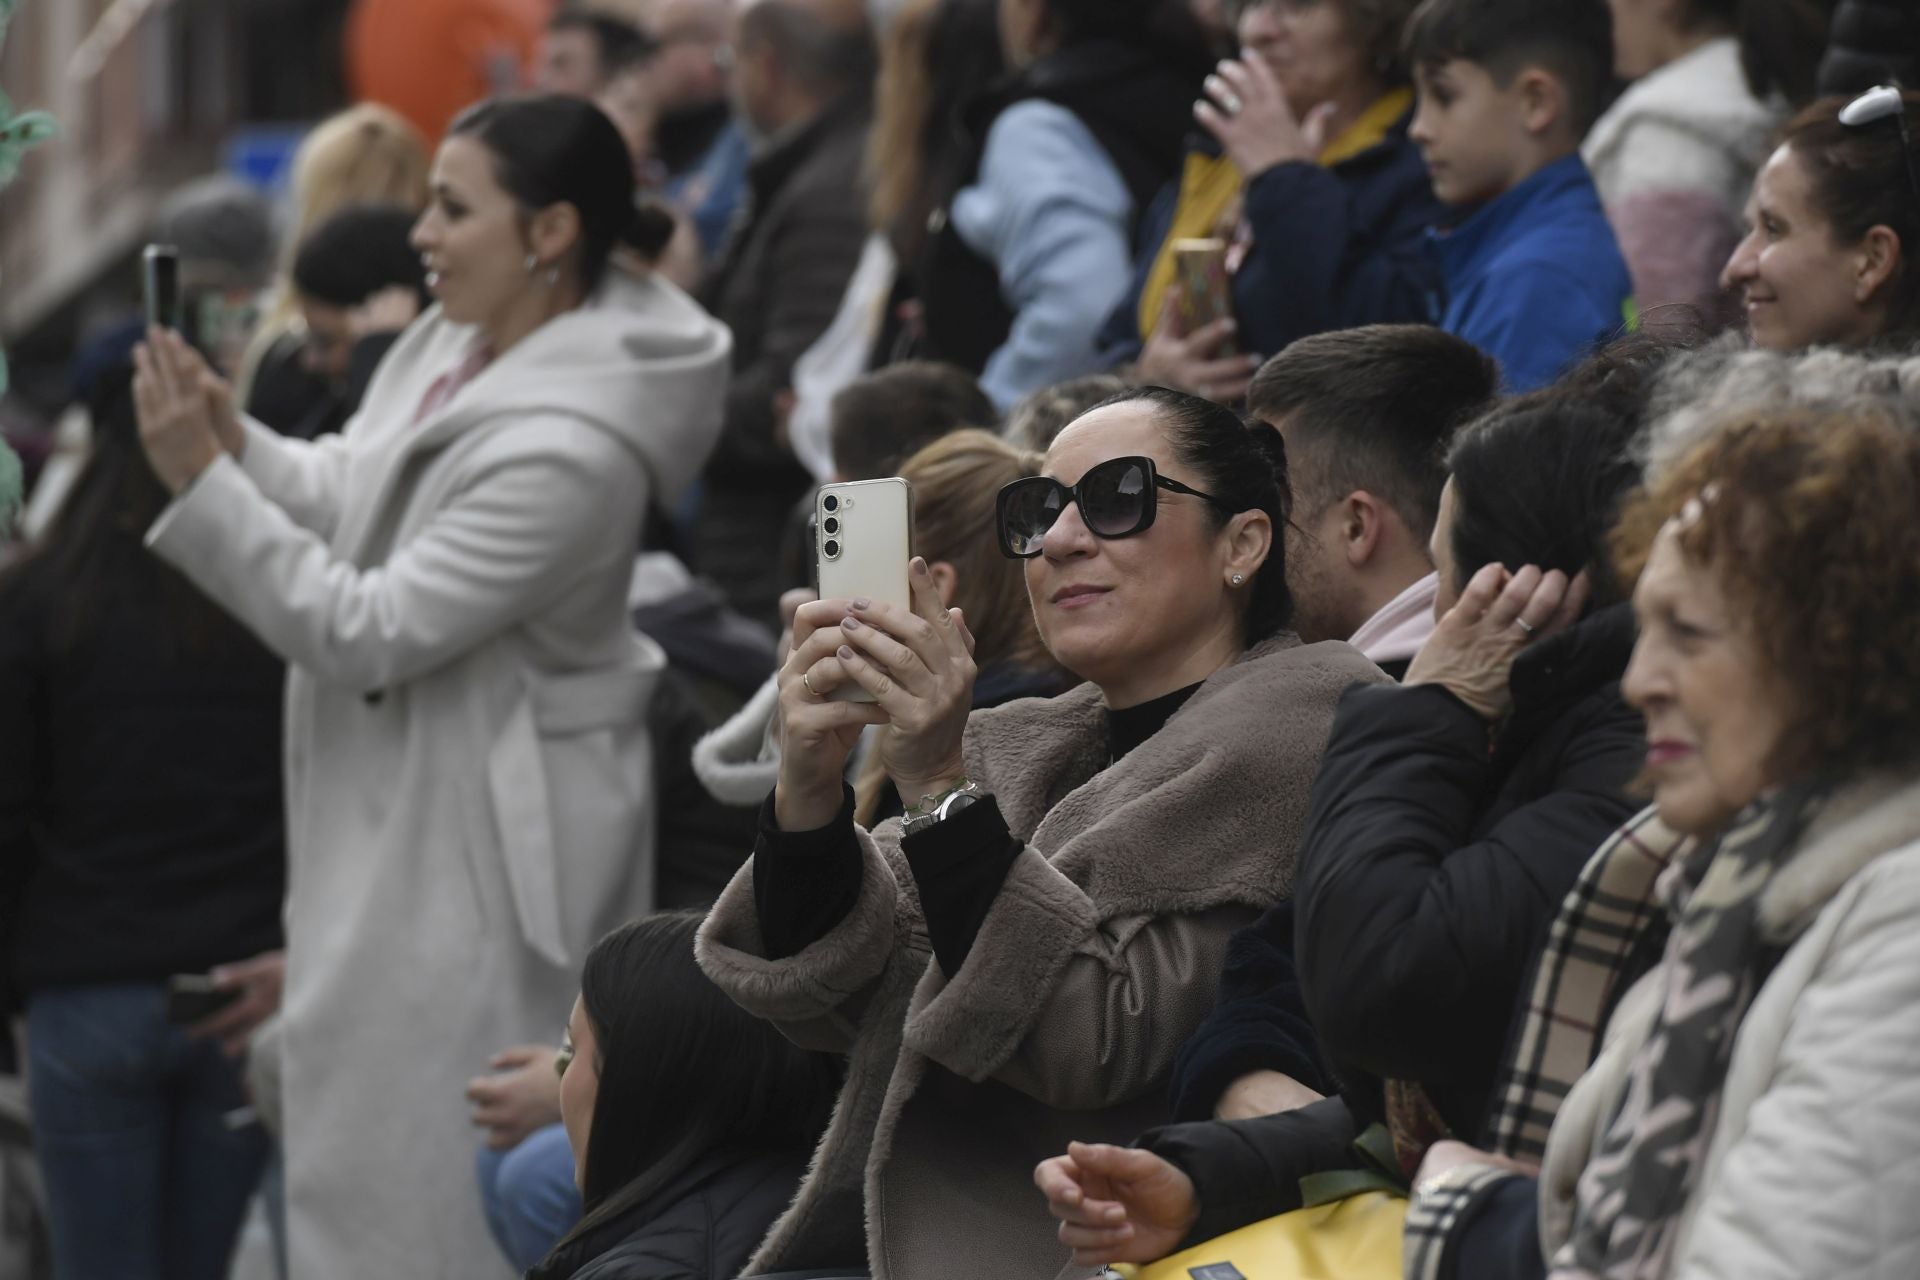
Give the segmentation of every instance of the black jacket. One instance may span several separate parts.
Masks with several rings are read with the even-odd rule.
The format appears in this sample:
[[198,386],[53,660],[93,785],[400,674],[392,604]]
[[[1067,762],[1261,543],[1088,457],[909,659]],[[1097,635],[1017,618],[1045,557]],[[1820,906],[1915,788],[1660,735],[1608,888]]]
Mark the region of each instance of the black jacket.
[[801,1152],[749,1154],[726,1150],[708,1156],[672,1185],[625,1214],[580,1239],[564,1245],[528,1272],[527,1280],[733,1280],[796,1191],[807,1161]]
[[340,431],[358,410],[375,372],[400,335],[396,332],[369,335],[354,343],[345,379],[338,385],[309,371],[304,365],[304,343],[297,335],[284,335],[268,348],[257,370],[245,410],[252,417],[282,435],[307,440]]
[[814,482],[778,435],[775,397],[790,387],[794,363],[830,326],[868,235],[862,165],[871,112],[865,89],[850,92],[797,132],[752,159],[745,208],[731,233],[727,248],[703,287],[701,301],[733,332],[732,373],[725,399],[722,433],[704,472],[702,503],[697,525],[696,569],[716,582],[735,606],[754,620],[775,627],[778,595],[788,586],[777,555],[789,508]]
[[[281,751],[282,666],[258,641],[206,604],[206,633],[197,646],[168,643],[158,564],[117,576],[86,636],[73,645],[54,644],[49,621],[59,588],[29,562],[0,588],[0,927],[0,938],[16,992],[60,984],[153,981],[251,957],[280,946],[285,860]],[[136,531],[126,531],[109,551],[126,563],[148,558]]]
[[1839,0],[1830,21],[1828,46],[1818,69],[1818,92],[1823,95],[1854,94],[1894,79],[1911,89],[1920,77],[1920,9],[1910,0]]
[[[1318,1057],[1328,1060],[1363,1122],[1380,1118],[1378,1079],[1419,1080],[1454,1133],[1470,1139],[1480,1131],[1522,982],[1559,902],[1599,844],[1636,809],[1624,792],[1645,756],[1642,723],[1617,690],[1634,640],[1630,612],[1618,604],[1526,652],[1512,672],[1514,711],[1490,748],[1486,723],[1438,687],[1357,686],[1343,697],[1315,789],[1292,902],[1277,907],[1235,938],[1218,1008],[1186,1047],[1176,1068],[1176,1115],[1209,1116],[1223,1088],[1239,1074],[1265,1066],[1299,1075]],[[1317,1043],[1301,1038],[1302,1014],[1309,1014]]]

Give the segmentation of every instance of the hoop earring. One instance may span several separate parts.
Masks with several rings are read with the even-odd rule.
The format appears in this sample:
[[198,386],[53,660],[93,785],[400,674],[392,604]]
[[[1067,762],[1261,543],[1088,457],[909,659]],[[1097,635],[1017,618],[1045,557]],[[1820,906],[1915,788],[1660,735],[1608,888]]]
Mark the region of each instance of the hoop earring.
[[560,277],[560,269],[557,264],[549,268],[547,275],[547,284],[549,288],[556,288]]

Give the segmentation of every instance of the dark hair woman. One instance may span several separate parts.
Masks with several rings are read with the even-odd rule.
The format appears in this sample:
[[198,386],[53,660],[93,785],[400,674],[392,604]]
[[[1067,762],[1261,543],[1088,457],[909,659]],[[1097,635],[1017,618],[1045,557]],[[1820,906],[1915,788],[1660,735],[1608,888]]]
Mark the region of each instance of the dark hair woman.
[[465,1119],[446,1095],[499,1046],[540,1039],[591,939],[651,904],[653,795],[620,780],[649,776],[644,714],[665,657],[625,619],[633,553],[650,504],[671,502],[712,447],[727,366],[728,335],[670,283],[611,266],[614,245],[641,229],[620,136],[593,105],[538,96],[485,103],[458,119],[435,159],[431,204],[413,231],[438,305],[410,327],[382,364],[350,429],[309,446],[233,418],[224,387],[169,333],[151,335],[135,383],[147,453],[175,500],[148,532],[148,544],[290,661],[286,749],[292,877],[284,1055],[290,1250],[295,1271],[329,1275],[396,1274],[431,1268],[476,1274],[498,1265],[475,1199],[450,1171],[471,1159]]
[[[267,1138],[257,1125],[230,1126],[227,1115],[246,1105],[236,1058],[252,1025],[273,1008],[286,866],[280,761],[282,667],[259,642],[142,546],[140,534],[169,500],[141,453],[134,422],[128,337],[88,395],[93,453],[46,540],[0,579],[0,736],[9,765],[0,771],[0,937],[9,989],[26,1003],[35,1153],[44,1182],[55,1269],[62,1275],[223,1275],[267,1156]],[[183,1020],[169,1016],[169,977],[213,972],[239,1002]],[[221,970],[264,956],[238,983]]]
[[1885,85],[1851,100],[1835,98],[1812,104],[1787,124],[1781,143],[1759,172],[1747,210],[1748,231],[1725,266],[1722,283],[1742,290],[1751,337],[1757,347],[1786,350],[1826,344],[1856,346],[1904,344],[1920,327],[1920,270],[1912,263],[1920,232],[1920,96]]
[[1138,224],[1158,190],[1178,172],[1191,103],[1213,58],[1188,0],[1000,0],[1000,39],[1013,73],[965,113],[970,151],[932,217],[936,229],[908,270],[922,307],[921,357],[949,361],[980,373],[983,387],[1002,411],[1029,392],[1099,370],[1098,330],[1126,287]]
[[[1600,854],[1562,911],[1516,1041],[1533,1047],[1502,1092],[1508,1117],[1553,1115],[1544,1146],[1508,1150],[1540,1157],[1538,1178],[1459,1144],[1436,1145],[1420,1172],[1407,1220],[1409,1277],[1677,1280],[1719,1274],[1765,1279],[1842,1274],[1896,1277],[1910,1272],[1910,1197],[1883,1172],[1898,1164],[1920,1115],[1910,1084],[1920,986],[1920,768],[1912,726],[1920,698],[1920,447],[1908,405],[1860,399],[1823,409],[1752,407],[1724,414],[1627,509],[1614,542],[1641,627],[1622,689],[1646,717],[1646,773],[1653,809]],[[1667,919],[1673,924],[1650,972],[1634,961]],[[1821,1212],[1806,1213],[1805,1187],[1822,1187]],[[1664,842],[1646,839],[1655,821],[1673,833]]]
[[673,913],[631,922],[599,941],[587,955],[559,1064],[561,1109],[585,1209],[583,1218],[529,1275],[530,1280],[731,1280],[791,1197],[830,1111],[840,1081],[831,1057],[803,1050],[726,999],[700,971],[693,956],[698,913]]
[[1581,147],[1631,272],[1637,303],[1643,314],[1667,304],[1683,304],[1712,319],[1722,312],[1719,276],[1736,239],[1741,210],[1776,129],[1789,111],[1813,97],[1815,68],[1826,38],[1826,7],[1816,0],[1611,0],[1616,73],[1631,83],[1592,127]]
[[[977,675],[969,619],[945,607],[926,563],[912,562],[912,611],[861,599],[802,605],[780,682],[781,765],[752,861],[726,890],[702,931],[701,963],[728,994],[803,1042],[849,1054],[849,1082],[805,1185],[753,1262],[762,1269],[842,1262],[886,1280],[972,1276],[986,1247],[1000,1274],[1053,1275],[1063,1261],[1054,1225],[1029,1190],[1033,1151],[1079,1134],[1126,1137],[1164,1118],[1164,1084],[1174,1053],[1209,1006],[1228,936],[1288,891],[1311,779],[1340,690],[1383,677],[1344,642],[1305,646],[1287,629],[1290,607],[1277,532],[1288,513],[1279,435],[1194,396],[1153,388],[1121,395],[1082,415],[1053,441],[1041,472],[1000,489],[996,529],[1003,553],[1022,561],[1027,599],[1050,657],[1088,682],[1062,695],[971,711]],[[875,752],[908,808],[905,818],[860,830],[841,774],[856,737],[876,724]],[[852,686],[873,701],[829,697]]]
[[[1616,392],[1591,401],[1542,391],[1491,412],[1456,441],[1431,546],[1440,580],[1436,630],[1412,662],[1403,686],[1356,686],[1342,698],[1314,790],[1293,897],[1235,938],[1218,1008],[1182,1053],[1174,1083],[1180,1112],[1196,1121],[1149,1133],[1133,1149],[1076,1147],[1042,1165],[1038,1177],[1081,1260],[1145,1261],[1301,1204],[1299,1177],[1352,1167],[1355,1133],[1383,1121],[1409,1174],[1428,1144],[1453,1132],[1478,1137],[1523,977],[1558,904],[1598,844],[1635,809],[1626,791],[1644,756],[1639,720],[1618,691],[1633,641],[1632,617],[1607,575],[1606,538],[1618,507],[1640,474],[1627,455],[1646,398]],[[1159,1193],[1099,1191],[1100,1179]],[[1119,1219],[1100,1216],[1117,1199]],[[1634,369],[1612,364],[1616,380]]]

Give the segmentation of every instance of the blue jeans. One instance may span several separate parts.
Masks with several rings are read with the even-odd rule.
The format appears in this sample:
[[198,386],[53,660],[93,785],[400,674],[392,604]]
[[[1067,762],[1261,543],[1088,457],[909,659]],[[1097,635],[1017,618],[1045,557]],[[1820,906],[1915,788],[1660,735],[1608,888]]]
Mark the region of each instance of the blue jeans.
[[562,1125],[555,1124],[535,1131],[514,1148],[501,1152],[482,1146],[475,1161],[484,1214],[496,1241],[517,1271],[525,1272],[545,1257],[582,1214],[582,1201],[575,1183],[574,1160]]
[[231,1124],[230,1117],[246,1105],[237,1068],[213,1041],[194,1041],[166,1021],[166,989],[159,983],[54,988],[33,994],[28,1003],[28,1080],[35,1147],[43,1175],[56,1273],[63,1280],[223,1280],[249,1203],[268,1156],[269,1141],[257,1123]]

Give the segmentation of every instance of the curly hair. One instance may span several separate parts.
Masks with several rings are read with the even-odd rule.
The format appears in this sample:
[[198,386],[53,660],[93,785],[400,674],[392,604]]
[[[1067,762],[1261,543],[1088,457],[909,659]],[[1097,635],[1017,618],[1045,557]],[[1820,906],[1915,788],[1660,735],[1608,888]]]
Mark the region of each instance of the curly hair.
[[1749,408],[1734,413],[1629,502],[1614,532],[1613,548],[1621,581],[1634,581],[1645,565],[1657,535],[1678,516],[1680,550],[1716,575],[1734,606],[1746,614],[1765,659],[1790,693],[1786,729],[1770,763],[1777,778],[1810,776],[1817,771],[1843,777],[1874,768],[1911,764],[1920,754],[1913,726],[1920,713],[1920,495],[1920,440],[1886,401],[1864,398],[1836,407]]

